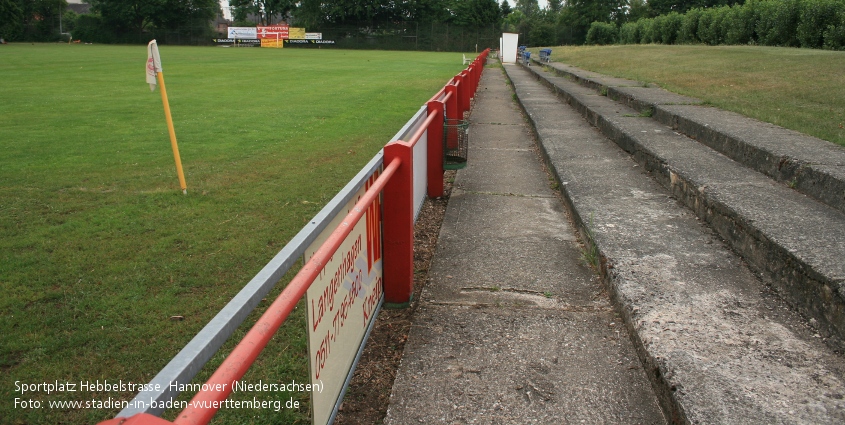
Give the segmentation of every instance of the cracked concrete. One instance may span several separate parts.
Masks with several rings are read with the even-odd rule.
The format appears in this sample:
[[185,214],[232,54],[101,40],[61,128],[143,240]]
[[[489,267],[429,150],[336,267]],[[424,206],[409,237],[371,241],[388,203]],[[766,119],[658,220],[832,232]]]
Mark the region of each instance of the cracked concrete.
[[427,284],[422,293],[419,306],[394,385],[385,423],[390,424],[563,424],[568,423],[665,424],[656,397],[625,328],[593,271],[582,260],[582,247],[550,179],[542,166],[531,131],[523,118],[500,69],[488,68],[484,73],[470,121],[470,150],[467,168],[458,171]]
[[[521,103],[535,128],[546,160],[562,187],[566,204],[583,232],[590,232],[600,254],[603,276],[636,347],[668,419],[678,423],[840,424],[845,422],[845,361],[814,328],[813,321],[804,319],[766,285],[732,249],[705,220],[683,205],[687,200],[666,189],[679,185],[703,148],[689,144],[682,146],[656,132],[633,143],[645,123],[626,123],[629,133],[603,124],[643,118],[618,118],[627,109],[568,81],[556,81],[555,90],[559,95],[564,85],[571,107],[539,83],[529,70],[514,66],[505,68]],[[707,176],[694,190],[705,193],[724,193],[718,178],[754,177],[733,165],[723,163],[693,170]],[[792,211],[797,228],[806,215],[782,206],[796,194],[787,194],[768,203],[769,212]],[[666,177],[648,161],[659,153],[667,157],[670,185],[662,185]],[[774,183],[763,181],[737,197],[746,202]],[[832,258],[819,263],[841,268],[841,262]],[[769,261],[775,267],[783,265],[784,261]]]

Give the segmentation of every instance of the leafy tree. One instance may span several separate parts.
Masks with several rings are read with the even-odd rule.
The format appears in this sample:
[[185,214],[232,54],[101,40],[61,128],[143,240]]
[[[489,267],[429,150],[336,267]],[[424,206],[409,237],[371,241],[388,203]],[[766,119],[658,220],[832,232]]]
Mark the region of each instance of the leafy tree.
[[247,22],[250,15],[258,17],[260,22],[256,22],[267,25],[276,23],[282,20],[287,20],[289,15],[296,7],[296,2],[289,0],[230,0],[229,4],[232,8],[233,18],[236,22]]
[[507,0],[504,0],[500,7],[501,12],[501,16],[504,18],[511,14],[512,13],[512,9],[510,5]]
[[650,11],[649,17],[655,17],[659,15],[667,14],[674,11],[682,14],[689,10],[696,8],[707,8],[745,3],[744,0],[648,0],[647,4]]
[[650,2],[648,3],[644,0],[628,0],[628,9],[625,21],[630,22],[634,22],[642,18],[653,17],[652,11],[650,8]]
[[432,22],[444,22],[450,18],[451,14],[449,10],[447,0],[412,0],[406,2],[406,19],[412,21],[423,22],[427,23]]
[[22,38],[24,25],[24,13],[17,1],[11,0],[0,0],[0,38],[13,41]]
[[9,32],[9,38],[15,40],[51,41],[57,39],[59,35],[59,18],[67,6],[66,0],[2,0],[0,4],[0,30]]
[[182,26],[191,25],[195,22],[201,22],[206,26],[216,15],[220,7],[216,0],[90,0],[93,10],[99,13],[103,20],[103,24],[117,34],[140,33],[145,30],[154,28],[165,29],[176,29]]
[[539,5],[537,0],[516,0],[516,9],[520,11],[527,16],[533,16],[539,13],[540,10]]
[[568,36],[565,41],[574,44],[583,44],[586,38],[586,34],[593,22],[608,22],[621,23],[625,21],[625,16],[624,12],[625,8],[624,0],[570,0],[567,8],[561,13],[560,18],[559,25],[568,29]]
[[455,2],[453,22],[458,25],[467,26],[483,26],[493,24],[499,25],[501,18],[501,11],[498,3],[494,0],[464,0]]
[[528,20],[527,16],[519,9],[515,9],[503,19],[502,27],[505,32],[518,33],[520,32],[520,30]]
[[596,21],[591,24],[586,36],[586,44],[591,45],[607,45],[616,43],[618,39],[618,31],[616,25],[609,23]]
[[92,10],[99,13],[103,20],[103,24],[110,28],[117,34],[133,32],[138,34],[153,24],[153,19],[164,4],[164,0],[150,0],[146,1],[132,0],[91,0]]

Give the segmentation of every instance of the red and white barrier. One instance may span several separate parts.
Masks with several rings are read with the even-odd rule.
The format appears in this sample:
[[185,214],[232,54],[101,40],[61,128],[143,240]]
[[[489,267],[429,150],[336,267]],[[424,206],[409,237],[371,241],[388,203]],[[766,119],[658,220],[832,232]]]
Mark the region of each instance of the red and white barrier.
[[[413,246],[414,224],[419,202],[425,192],[431,197],[443,196],[443,119],[463,119],[477,89],[489,49],[483,52],[464,70],[447,83],[423,108],[423,114],[412,119],[401,139],[391,141],[345,189],[289,244],[298,243],[296,248],[285,247],[280,254],[300,256],[326,224],[332,221],[349,198],[366,184],[368,188],[335,228],[325,230],[331,233],[206,383],[206,390],[198,392],[172,423],[158,417],[162,410],[142,405],[147,400],[171,400],[179,394],[165,391],[140,393],[115,419],[104,421],[100,425],[122,425],[208,424],[232,391],[232,382],[240,380],[315,280],[322,272],[358,222],[381,200],[382,212],[369,217],[381,217],[384,302],[397,306],[408,305],[413,293]],[[233,321],[218,325],[219,315],[199,334],[214,334],[213,341],[200,341],[196,338],[154,378],[155,382],[189,382],[240,323]],[[238,294],[237,298],[260,299],[264,291],[281,277],[296,259],[276,257],[248,286],[258,279],[262,289],[246,295]],[[242,310],[253,301],[239,301],[237,306],[227,305],[223,310]],[[337,402],[331,415],[320,415],[331,423],[337,410]]]

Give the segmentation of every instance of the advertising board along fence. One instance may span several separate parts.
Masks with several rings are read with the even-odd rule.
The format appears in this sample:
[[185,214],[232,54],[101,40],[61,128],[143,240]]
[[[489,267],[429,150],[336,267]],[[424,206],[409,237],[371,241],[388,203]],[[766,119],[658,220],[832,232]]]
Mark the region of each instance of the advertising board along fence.
[[[301,298],[322,274],[332,276],[339,270],[349,287],[345,293],[339,289],[335,295],[352,303],[362,294],[361,308],[369,308],[368,321],[376,316],[382,303],[400,306],[409,304],[413,291],[413,226],[425,194],[432,197],[443,196],[443,116],[463,116],[478,85],[489,49],[483,52],[463,71],[447,83],[359,173],[150,381],[116,418],[100,423],[104,425],[208,424],[232,391],[232,384],[240,380]],[[251,329],[227,357],[173,422],[159,418],[167,404],[179,395],[178,389],[191,380],[296,261],[307,253],[310,258]],[[344,359],[353,358],[350,366],[342,368],[340,375],[344,382],[337,393],[319,408],[312,405],[313,424],[332,423],[371,326],[371,322],[361,328],[365,330],[357,349],[348,349]],[[349,296],[350,290],[363,283],[355,280],[362,268],[348,265],[368,260],[368,273],[374,270],[369,262],[377,263],[380,256],[383,279],[369,283],[369,292]],[[326,269],[342,245],[340,266]],[[369,238],[367,251],[363,256],[363,238]],[[355,252],[343,268],[345,253]],[[354,230],[363,217],[365,230]],[[381,235],[374,233],[380,223]],[[351,246],[347,237],[354,234]],[[316,373],[311,363],[312,380]],[[339,225],[331,224],[341,217]]]

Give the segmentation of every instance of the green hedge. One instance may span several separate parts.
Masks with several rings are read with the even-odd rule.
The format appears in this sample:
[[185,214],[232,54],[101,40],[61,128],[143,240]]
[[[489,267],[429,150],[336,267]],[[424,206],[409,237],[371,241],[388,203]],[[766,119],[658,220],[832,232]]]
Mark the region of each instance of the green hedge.
[[620,27],[619,34],[619,44],[638,44],[640,40],[639,27],[638,22],[629,22],[624,24]]
[[823,47],[824,43],[824,35],[828,27],[837,25],[845,13],[845,3],[841,0],[802,0],[800,4],[800,9],[797,30],[797,37],[801,47],[807,47],[812,48]]
[[586,44],[591,45],[600,45],[615,44],[618,40],[618,32],[615,24],[599,22],[593,22],[588,31],[586,37]]
[[590,31],[595,31],[591,44],[602,44],[596,41],[601,34],[602,43],[607,39],[605,34],[613,33],[618,43],[625,44],[641,43],[684,44],[733,45],[748,44],[845,50],[845,0],[748,0],[741,5],[691,9],[684,14],[674,12],[652,18],[645,18],[623,24],[618,30],[612,24],[602,23],[600,27],[591,26]]

